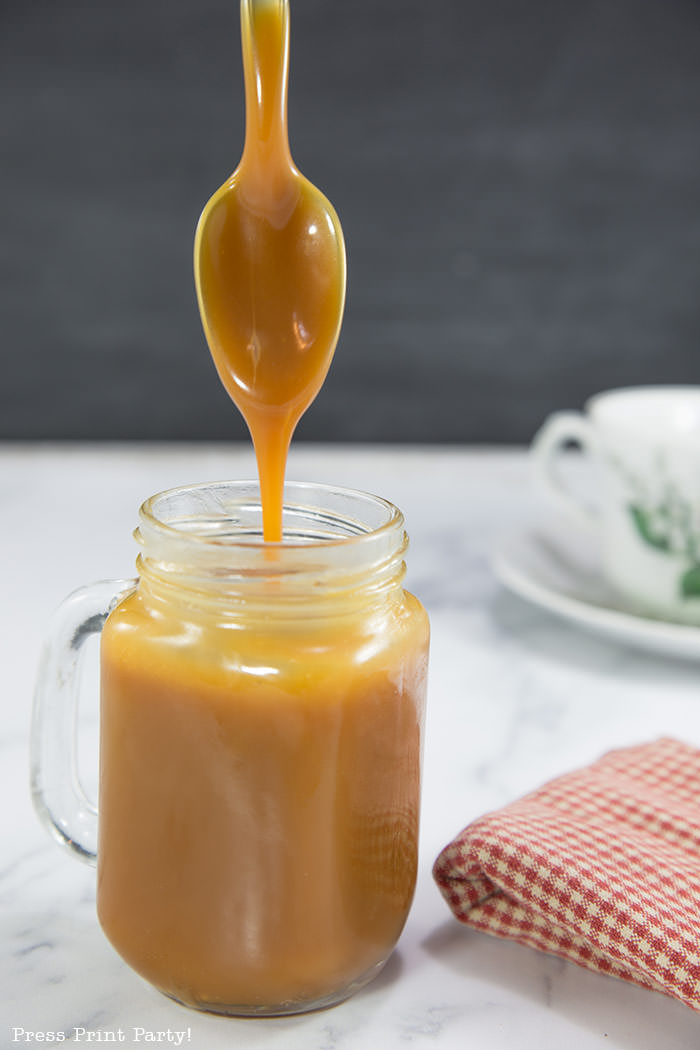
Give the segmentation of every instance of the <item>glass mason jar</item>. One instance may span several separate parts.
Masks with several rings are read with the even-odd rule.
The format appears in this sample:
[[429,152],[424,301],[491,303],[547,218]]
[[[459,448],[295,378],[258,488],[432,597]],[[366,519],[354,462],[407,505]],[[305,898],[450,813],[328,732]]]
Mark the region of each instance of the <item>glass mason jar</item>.
[[[192,1007],[233,1015],[293,1013],[334,1004],[360,988],[380,970],[399,937],[411,904],[416,878],[421,754],[429,633],[427,617],[418,600],[402,588],[407,538],[401,513],[380,497],[317,485],[289,484],[285,490],[285,541],[263,544],[259,492],[256,484],[227,482],[170,490],[144,502],[135,536],[140,546],[137,581],[96,585],[77,593],[60,609],[40,668],[33,732],[32,783],[36,809],[58,838],[97,867],[97,915],[109,940],[130,966],[166,994]],[[83,639],[102,628],[99,814],[80,789],[72,753],[78,657]]]

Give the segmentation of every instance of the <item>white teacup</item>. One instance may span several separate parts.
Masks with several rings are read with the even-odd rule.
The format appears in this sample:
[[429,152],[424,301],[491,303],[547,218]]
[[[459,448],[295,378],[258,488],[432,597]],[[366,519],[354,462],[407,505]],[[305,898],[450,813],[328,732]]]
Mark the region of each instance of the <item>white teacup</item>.
[[[547,493],[559,507],[592,530],[601,551],[603,570],[609,584],[628,607],[642,614],[683,623],[700,625],[700,386],[652,386],[613,390],[597,394],[586,403],[584,413],[558,412],[548,418],[531,445],[535,463]],[[557,470],[557,453],[569,442],[576,442],[595,463],[597,486],[596,506],[590,507],[574,489],[564,485]]]

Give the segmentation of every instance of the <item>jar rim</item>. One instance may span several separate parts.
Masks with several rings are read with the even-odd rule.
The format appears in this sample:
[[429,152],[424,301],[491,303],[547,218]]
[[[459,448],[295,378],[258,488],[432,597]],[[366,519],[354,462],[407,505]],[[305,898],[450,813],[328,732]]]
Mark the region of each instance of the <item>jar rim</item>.
[[257,482],[221,481],[178,487],[157,494],[141,504],[139,525],[133,535],[142,549],[136,563],[142,583],[162,594],[186,590],[193,602],[205,600],[210,603],[214,594],[232,609],[239,600],[249,604],[261,595],[267,600],[271,586],[277,610],[319,597],[371,602],[399,587],[405,571],[403,559],[408,543],[402,512],[387,500],[364,492],[308,482],[291,482],[285,485],[285,538],[277,543],[263,541],[261,495]]
[[[330,528],[334,522],[346,530],[338,534],[296,536],[293,527],[281,541],[267,541],[263,540],[260,491],[258,481],[234,480],[196,483],[163,490],[146,499],[139,508],[140,528],[136,530],[138,538],[145,539],[145,534],[165,540],[185,541],[205,548],[214,545],[220,549],[224,545],[230,550],[241,548],[249,552],[256,549],[300,551],[332,549],[349,545],[355,547],[384,537],[404,527],[404,515],[394,504],[382,497],[360,490],[314,482],[286,482],[284,489],[284,513],[288,517],[296,512],[314,510],[323,511],[325,524]],[[203,518],[200,529],[192,517],[164,519],[163,512],[158,510],[159,505],[171,506],[188,497],[204,504],[208,496],[213,505],[223,512],[226,508],[222,493],[237,496],[237,500],[229,500],[230,506],[245,507],[260,517],[254,529],[249,526],[238,534],[226,533],[224,544],[221,532],[205,527]],[[344,517],[340,512],[328,509],[336,500],[366,512],[373,511],[378,520],[369,524],[357,518]]]

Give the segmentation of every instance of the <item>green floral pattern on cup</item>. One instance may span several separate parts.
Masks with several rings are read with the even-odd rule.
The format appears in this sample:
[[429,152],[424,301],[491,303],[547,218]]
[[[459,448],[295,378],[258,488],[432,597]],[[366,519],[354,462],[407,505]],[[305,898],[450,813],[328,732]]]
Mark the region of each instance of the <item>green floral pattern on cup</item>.
[[686,571],[681,578],[681,593],[684,598],[700,598],[700,564],[696,564]]
[[700,536],[694,527],[692,506],[670,482],[663,484],[663,495],[661,501],[643,505],[639,502],[629,504],[628,509],[638,534],[647,545],[660,552],[688,559],[688,568],[679,576],[679,593],[683,599],[700,599]]
[[678,580],[678,592],[682,600],[700,599],[700,523],[692,502],[684,496],[679,486],[670,478],[665,455],[659,451],[655,458],[654,469],[644,481],[634,474],[616,457],[611,456],[609,462],[630,493],[631,499],[627,508],[637,533],[644,543],[660,553],[669,555],[686,562],[687,566],[680,574]]

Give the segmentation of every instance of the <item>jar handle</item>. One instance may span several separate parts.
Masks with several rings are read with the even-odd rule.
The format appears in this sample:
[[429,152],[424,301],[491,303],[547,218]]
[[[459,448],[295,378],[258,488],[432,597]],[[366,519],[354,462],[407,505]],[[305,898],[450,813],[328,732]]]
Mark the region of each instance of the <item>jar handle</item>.
[[38,816],[56,840],[71,849],[84,861],[93,866],[96,861],[97,831],[97,805],[85,795],[78,774],[76,747],[76,730],[80,677],[79,672],[84,643],[92,635],[100,633],[109,614],[136,586],[137,580],[100,581],[80,589],[65,599],[54,615],[41,655],[34,698],[30,749],[31,793]]

